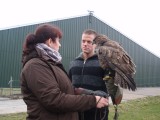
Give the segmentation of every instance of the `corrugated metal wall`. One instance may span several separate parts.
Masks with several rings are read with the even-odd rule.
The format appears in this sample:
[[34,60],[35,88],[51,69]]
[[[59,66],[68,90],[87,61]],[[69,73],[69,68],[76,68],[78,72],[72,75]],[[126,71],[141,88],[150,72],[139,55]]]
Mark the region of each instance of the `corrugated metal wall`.
[[[69,66],[70,61],[74,59],[81,52],[80,47],[81,34],[85,29],[90,28],[94,29],[98,32],[104,34],[106,34],[108,37],[121,43],[124,48],[130,55],[134,60],[137,67],[137,72],[135,78],[136,81],[138,86],[160,86],[160,73],[159,75],[160,67],[160,59],[131,40],[103,22],[93,16],[84,16],[80,17],[61,20],[51,22],[49,22],[58,26],[62,29],[63,33],[63,36],[61,44],[62,44],[62,48],[60,49],[60,53],[61,53],[63,57],[63,61],[62,61],[67,71]],[[38,24],[35,25],[25,26],[21,27],[4,30],[0,30],[0,42],[1,40],[0,49],[0,87],[8,87],[8,83],[12,75],[13,80],[17,81],[14,86],[18,86],[19,84],[19,76],[21,68],[21,63],[22,45],[26,35],[29,33],[33,32],[36,27]]]

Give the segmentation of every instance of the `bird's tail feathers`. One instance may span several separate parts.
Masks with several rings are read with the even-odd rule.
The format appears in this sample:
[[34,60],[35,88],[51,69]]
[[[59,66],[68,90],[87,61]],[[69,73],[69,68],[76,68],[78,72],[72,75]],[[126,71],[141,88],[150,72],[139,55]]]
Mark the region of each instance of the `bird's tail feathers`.
[[[115,74],[115,79],[122,79],[117,81],[122,81],[117,83],[120,84],[121,87],[127,89],[128,88],[130,90],[135,91],[136,89],[136,84],[133,78],[129,75],[127,75],[121,72]],[[115,82],[116,84],[116,81]]]

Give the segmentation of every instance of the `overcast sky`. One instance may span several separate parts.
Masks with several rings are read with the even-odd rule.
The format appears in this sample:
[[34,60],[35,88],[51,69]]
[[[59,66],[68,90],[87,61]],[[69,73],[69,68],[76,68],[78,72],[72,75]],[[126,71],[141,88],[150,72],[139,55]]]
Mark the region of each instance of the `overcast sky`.
[[80,16],[87,15],[89,10],[94,11],[93,15],[103,21],[107,24],[120,32],[148,50],[159,57],[160,57],[160,30],[160,5],[159,0],[0,0],[0,30],[8,28],[37,23],[41,22],[52,21],[67,18]]

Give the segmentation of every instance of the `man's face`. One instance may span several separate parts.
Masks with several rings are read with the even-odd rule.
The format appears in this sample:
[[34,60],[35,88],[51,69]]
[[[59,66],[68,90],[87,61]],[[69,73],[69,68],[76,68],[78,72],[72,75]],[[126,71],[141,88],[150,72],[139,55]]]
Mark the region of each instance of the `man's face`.
[[92,45],[93,41],[93,40],[95,37],[95,35],[93,34],[82,34],[81,47],[83,53],[90,54],[94,53],[95,45]]

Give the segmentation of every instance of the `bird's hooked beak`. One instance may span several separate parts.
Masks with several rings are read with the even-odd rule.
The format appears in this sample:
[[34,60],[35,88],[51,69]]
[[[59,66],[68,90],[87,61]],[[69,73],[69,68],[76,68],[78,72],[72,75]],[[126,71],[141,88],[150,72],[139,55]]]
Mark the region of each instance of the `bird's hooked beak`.
[[93,40],[92,45],[96,44],[95,40]]
[[96,36],[93,40],[92,45],[95,44],[96,44],[96,38],[97,38]]

